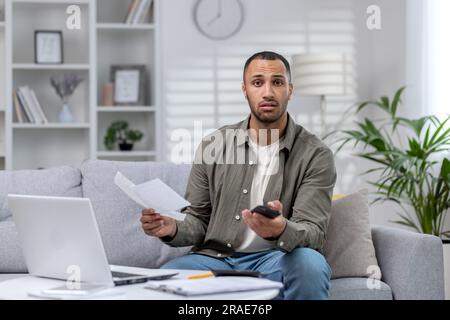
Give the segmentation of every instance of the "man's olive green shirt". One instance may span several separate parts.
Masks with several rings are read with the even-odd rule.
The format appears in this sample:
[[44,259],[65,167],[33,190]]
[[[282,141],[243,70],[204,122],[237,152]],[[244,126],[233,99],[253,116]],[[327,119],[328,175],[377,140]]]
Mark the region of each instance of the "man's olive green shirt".
[[[182,211],[187,214],[184,221],[176,221],[177,231],[174,237],[163,237],[163,241],[172,246],[193,246],[192,251],[220,258],[232,255],[238,245],[237,238],[240,225],[244,223],[241,212],[249,207],[251,186],[255,168],[255,158],[249,150],[248,135],[243,138],[237,132],[247,132],[250,116],[245,120],[233,125],[223,127],[204,139],[196,153],[196,160],[192,166],[185,197],[191,204]],[[288,253],[297,247],[310,247],[321,252],[326,238],[326,232],[330,216],[331,200],[336,177],[333,153],[322,141],[299,125],[288,115],[288,121],[284,137],[280,141],[279,168],[278,173],[271,176],[264,196],[264,204],[269,201],[278,200],[283,204],[283,215],[287,221],[286,227],[276,242],[276,248]],[[220,134],[224,139],[215,155],[211,150],[212,143],[220,140],[212,139]],[[244,161],[236,161],[230,165],[230,153],[231,149],[233,159],[238,154],[244,155]],[[215,160],[207,162],[202,159],[202,154],[214,154]]]

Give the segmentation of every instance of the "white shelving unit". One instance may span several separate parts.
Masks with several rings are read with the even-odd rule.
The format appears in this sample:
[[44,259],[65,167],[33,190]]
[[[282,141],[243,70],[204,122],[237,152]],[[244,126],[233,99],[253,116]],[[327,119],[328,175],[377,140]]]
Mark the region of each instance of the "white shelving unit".
[[[67,165],[79,166],[82,161],[89,158],[97,158],[115,160],[157,160],[158,124],[159,110],[158,85],[157,22],[158,0],[153,0],[151,13],[144,23],[135,25],[123,23],[130,0],[0,0],[0,169],[31,169]],[[145,65],[147,74],[145,90],[147,95],[143,106],[101,106],[101,91],[103,84],[110,81],[110,65],[137,65]],[[44,112],[49,120],[49,124],[15,123],[12,91],[22,85],[27,85],[34,90]],[[47,65],[34,63],[34,30],[61,30],[63,35],[63,64]],[[68,102],[75,120],[72,124],[58,123],[58,115],[62,104],[50,84],[50,76],[64,73],[76,73],[84,79]],[[131,129],[141,130],[144,134],[143,139],[134,145],[133,151],[106,150],[103,141],[108,126],[115,120],[127,120]],[[67,6],[77,4],[81,10],[81,29],[69,30],[66,26]]]
[[89,129],[90,125],[89,123],[54,123],[44,124],[24,123],[14,123],[12,128],[19,129]]
[[[119,0],[97,0],[97,21],[96,25],[97,49],[97,85],[99,89],[110,80],[110,65],[144,65],[146,70],[146,83],[147,93],[143,106],[102,106],[100,91],[98,90],[96,114],[98,130],[97,139],[97,158],[108,159],[145,160],[154,160],[156,155],[156,123],[157,103],[155,86],[157,71],[156,38],[155,15],[151,13],[143,24],[126,24],[122,22],[126,15],[117,13],[126,13],[129,1]],[[135,144],[134,151],[130,152],[110,151],[106,149],[103,143],[104,136],[110,123],[117,120],[127,120],[132,128],[141,130],[144,134],[143,139]]]
[[121,158],[136,157],[146,157],[155,156],[155,152],[151,151],[126,151],[122,152],[114,151],[101,151],[103,152],[99,152],[100,156],[105,157],[117,157]]
[[[19,3],[31,3],[54,4],[66,4],[69,2],[65,0],[14,0],[14,2]],[[70,4],[87,4],[91,1],[89,0],[77,0],[73,1],[70,1]]]
[[25,63],[14,63],[12,66],[13,69],[18,70],[89,70],[91,65],[87,64],[75,64],[47,65],[43,64]]
[[99,106],[98,108],[98,112],[148,112],[156,112],[156,107],[152,106]]
[[4,16],[5,8],[5,4],[4,0],[0,0],[0,170],[5,168],[6,150],[6,112],[7,109],[6,104],[6,66],[6,59],[5,44],[6,31],[5,14]]
[[97,23],[97,29],[106,30],[153,30],[155,29],[154,24],[147,23],[134,25],[121,23]]

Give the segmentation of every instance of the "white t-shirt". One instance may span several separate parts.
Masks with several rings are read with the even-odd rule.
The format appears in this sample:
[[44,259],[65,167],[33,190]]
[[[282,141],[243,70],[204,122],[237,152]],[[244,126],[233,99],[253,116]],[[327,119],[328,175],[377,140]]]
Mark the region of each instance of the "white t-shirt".
[[[249,144],[251,148],[251,152],[254,152],[256,161],[256,166],[252,183],[250,195],[250,210],[259,205],[263,205],[263,198],[269,181],[272,175],[278,173],[279,167],[279,139],[278,141],[267,146],[260,146],[251,139],[249,139]],[[270,249],[275,247],[276,241],[268,241],[260,237],[244,223],[243,223],[238,233],[237,239],[239,244],[236,248],[236,252],[256,252]],[[277,199],[268,199],[272,201]]]

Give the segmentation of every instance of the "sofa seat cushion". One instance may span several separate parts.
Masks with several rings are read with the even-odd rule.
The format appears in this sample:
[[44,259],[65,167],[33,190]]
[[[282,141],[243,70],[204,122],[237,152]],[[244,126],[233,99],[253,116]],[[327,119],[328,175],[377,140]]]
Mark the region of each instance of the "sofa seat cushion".
[[176,248],[170,247],[154,237],[147,236],[142,230],[140,220],[142,207],[129,198],[114,182],[114,177],[118,170],[137,185],[152,179],[158,178],[170,186],[183,197],[184,195],[190,170],[190,165],[177,165],[169,163],[112,161],[102,160],[86,160],[81,167],[83,196],[91,200],[98,224],[109,263],[117,265],[124,265],[137,267],[156,268],[171,259],[187,253],[189,248]]
[[27,272],[27,269],[21,247],[19,242],[18,235],[14,222],[10,219],[7,221],[0,221],[0,273],[6,273],[15,272],[13,273]]
[[[365,278],[341,278],[332,280],[331,279],[330,298],[332,300],[393,300],[391,288],[385,283],[381,281]],[[369,289],[368,280],[372,286],[373,284],[374,289]],[[375,286],[375,280],[380,286]]]

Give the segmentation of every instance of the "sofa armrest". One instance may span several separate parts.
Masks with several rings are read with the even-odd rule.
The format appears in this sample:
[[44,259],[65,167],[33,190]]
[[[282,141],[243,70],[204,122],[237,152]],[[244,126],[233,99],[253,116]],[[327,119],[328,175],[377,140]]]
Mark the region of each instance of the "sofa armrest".
[[391,287],[394,299],[402,300],[407,299],[444,299],[445,295],[444,290],[444,278],[443,249],[441,239],[435,236],[417,233],[395,228],[372,225],[372,236],[378,262],[381,269],[382,279],[385,282]]

